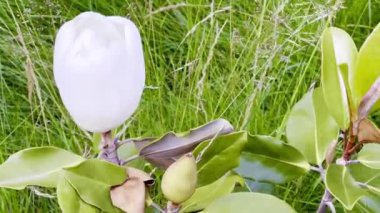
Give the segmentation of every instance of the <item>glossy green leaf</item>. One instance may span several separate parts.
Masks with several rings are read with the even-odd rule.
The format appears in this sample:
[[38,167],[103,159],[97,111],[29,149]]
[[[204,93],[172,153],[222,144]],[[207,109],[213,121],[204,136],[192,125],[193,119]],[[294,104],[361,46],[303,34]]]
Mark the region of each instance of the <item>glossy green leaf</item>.
[[212,183],[213,182],[223,176],[227,172],[232,169],[237,167],[239,164],[240,155],[244,146],[247,142],[247,132],[238,132],[231,134],[220,136],[202,143],[194,150],[194,156],[201,161],[197,162],[198,170],[198,183],[200,186]]
[[0,165],[0,187],[22,190],[29,185],[33,185],[45,187],[56,187],[59,178],[59,173],[62,168],[73,166],[84,160],[82,157],[62,149],[54,147],[38,147],[34,148],[31,148],[20,151],[10,156],[4,163]]
[[135,167],[133,168],[143,169],[145,165],[146,161],[142,158],[144,157],[139,157],[133,160],[129,160],[132,158],[135,158],[139,153],[138,149],[132,141],[128,142],[130,143],[125,143],[122,145],[118,147],[117,152],[119,159],[123,162],[128,162],[123,166]]
[[247,213],[257,212],[274,213],[293,213],[296,211],[290,207],[286,202],[281,200],[274,196],[266,194],[249,192],[241,192],[237,193],[233,193],[226,196],[220,198],[216,200],[207,207],[202,213],[228,213],[232,212]]
[[357,164],[350,164],[348,167],[350,173],[357,182],[367,183],[367,182],[376,178],[379,176],[380,176],[380,170],[373,169],[366,166],[360,163],[355,163]]
[[358,156],[358,160],[363,164],[369,167],[376,169],[380,169],[380,144],[376,144],[372,143],[373,144],[365,144],[361,151],[359,152]]
[[63,213],[100,213],[99,209],[83,201],[79,196],[71,184],[63,177],[61,177],[59,182],[57,186],[57,194],[58,202]]
[[[341,129],[347,129],[350,122],[350,112],[348,99],[350,91],[350,86],[345,84],[349,82],[349,80],[344,78],[351,78],[354,72],[357,55],[357,49],[352,39],[344,30],[334,27],[330,27],[325,30],[322,35],[321,49],[322,53],[322,72],[321,79],[324,96],[328,110],[335,120]],[[348,68],[346,70],[342,67]],[[347,72],[349,73],[342,73]]]
[[114,212],[119,210],[111,204],[110,191],[111,186],[119,185],[123,183],[127,178],[127,176],[125,168],[118,166],[102,160],[91,159],[83,162],[77,166],[70,168],[64,169],[64,176],[69,183],[73,186],[83,201],[97,207],[102,210],[108,212]]
[[256,135],[257,136],[252,136],[248,135],[248,142],[244,148],[240,160],[240,164],[236,171],[245,178],[250,178],[259,181],[277,183],[283,183],[287,181],[298,177],[308,172],[310,167],[306,159],[297,149],[274,138],[273,137]]
[[[379,46],[380,40],[380,24],[378,24],[373,31],[367,38],[363,44],[359,51],[357,60],[357,64],[353,79],[353,95],[356,105],[359,105],[359,103],[371,86],[376,80],[380,75],[380,50]],[[378,101],[377,104],[372,109],[379,109],[380,105]]]
[[286,133],[289,144],[297,148],[306,158],[311,164],[321,164],[325,158],[329,145],[337,139],[339,132],[339,128],[335,121],[328,113],[327,107],[324,100],[321,87],[307,93],[300,101],[295,104],[290,113],[287,124]]
[[198,211],[203,209],[207,206],[214,200],[227,194],[231,193],[237,184],[244,185],[244,179],[238,175],[230,173],[222,177],[216,181],[208,185],[203,186],[196,189],[195,193],[186,201],[182,205],[181,212],[191,212]]
[[362,197],[357,203],[351,211],[347,211],[345,212],[356,213],[377,213],[380,209],[380,196],[375,194],[370,194],[372,195],[367,195]]
[[339,165],[333,164],[327,168],[326,175],[326,185],[331,193],[346,209],[351,210],[359,199],[363,196],[369,194],[366,190],[359,186],[359,185],[351,175],[348,171],[347,167]]
[[353,164],[349,166],[349,168],[350,172],[354,179],[359,183],[366,185],[366,188],[373,192],[380,193],[380,170],[378,169],[374,169],[366,166],[362,164]]
[[360,164],[352,164],[348,166],[348,170],[357,183],[361,183],[367,185],[368,190],[368,194],[361,197],[352,210],[346,212],[350,212],[354,213],[358,212],[371,213],[377,212],[380,208],[380,195],[375,193],[379,191],[380,187],[380,170],[373,169],[359,163]]

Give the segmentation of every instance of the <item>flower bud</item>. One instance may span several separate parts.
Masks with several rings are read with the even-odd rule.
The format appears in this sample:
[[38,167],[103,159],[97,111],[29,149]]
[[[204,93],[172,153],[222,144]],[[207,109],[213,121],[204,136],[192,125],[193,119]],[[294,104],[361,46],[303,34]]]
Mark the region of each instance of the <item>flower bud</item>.
[[65,23],[59,30],[55,41],[54,54],[54,77],[63,103],[75,122],[83,129],[94,132],[105,132],[122,124],[136,109],[141,97],[145,81],[145,70],[142,43],[139,32],[135,24],[126,18],[114,16],[108,17],[92,12],[86,12],[79,15],[72,20]]
[[191,197],[195,190],[197,182],[197,169],[195,160],[193,155],[190,153],[183,156],[175,162],[169,166],[163,176],[161,184],[161,188],[164,195],[168,200],[173,202],[177,204],[181,203]]

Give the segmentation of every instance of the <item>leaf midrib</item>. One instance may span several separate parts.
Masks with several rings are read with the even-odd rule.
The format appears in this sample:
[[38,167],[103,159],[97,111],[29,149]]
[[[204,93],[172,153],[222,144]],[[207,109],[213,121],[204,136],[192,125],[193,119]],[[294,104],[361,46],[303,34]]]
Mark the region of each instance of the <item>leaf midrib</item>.
[[294,163],[287,163],[287,161],[282,160],[267,156],[268,155],[258,154],[253,154],[249,152],[246,152],[253,155],[256,155],[263,158],[270,159],[274,161],[276,161],[286,164],[296,167],[302,168],[306,170],[308,169],[306,168]]

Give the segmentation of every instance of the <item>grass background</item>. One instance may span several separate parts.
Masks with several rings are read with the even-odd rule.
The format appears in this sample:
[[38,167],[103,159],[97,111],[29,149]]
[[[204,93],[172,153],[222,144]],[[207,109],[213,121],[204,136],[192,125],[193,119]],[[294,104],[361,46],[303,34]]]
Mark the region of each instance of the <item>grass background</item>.
[[[226,118],[238,129],[247,130],[255,134],[267,134],[284,139],[285,120],[291,107],[311,85],[319,84],[320,66],[319,38],[323,30],[330,25],[344,28],[353,38],[359,47],[380,19],[380,0],[315,1],[303,0],[216,0],[212,1],[194,0],[163,0],[159,1],[125,0],[0,0],[0,162],[4,161],[9,155],[24,148],[35,146],[52,145],[71,150],[77,153],[83,153],[91,147],[91,135],[81,130],[72,122],[59,97],[53,80],[52,57],[55,34],[61,24],[84,11],[92,10],[108,15],[127,16],[138,25],[143,38],[147,78],[145,91],[139,108],[134,115],[121,129],[125,129],[123,137],[159,135],[170,130],[183,131],[220,117]],[[284,199],[299,212],[315,211],[323,191],[318,175],[308,175],[292,182],[276,187],[276,195]],[[37,196],[33,190],[16,191],[0,189],[0,212],[59,212],[56,200]]]

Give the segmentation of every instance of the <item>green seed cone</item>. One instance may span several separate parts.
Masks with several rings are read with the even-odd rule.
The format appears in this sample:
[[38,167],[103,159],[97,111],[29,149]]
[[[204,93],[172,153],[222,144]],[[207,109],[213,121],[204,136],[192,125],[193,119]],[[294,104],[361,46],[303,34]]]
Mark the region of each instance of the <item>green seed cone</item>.
[[190,153],[183,156],[167,168],[167,169],[163,176],[161,184],[161,188],[165,197],[170,201],[174,203],[179,204],[191,197],[195,190],[197,182],[197,169],[195,159],[193,155]]

